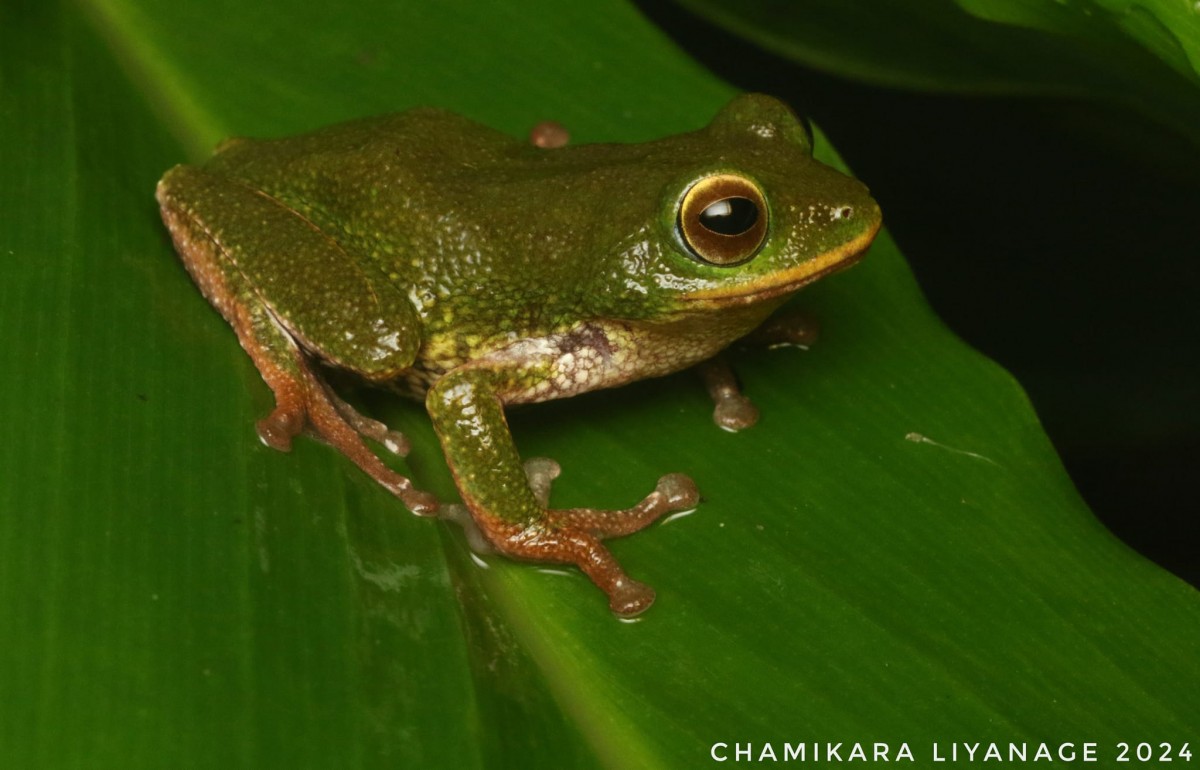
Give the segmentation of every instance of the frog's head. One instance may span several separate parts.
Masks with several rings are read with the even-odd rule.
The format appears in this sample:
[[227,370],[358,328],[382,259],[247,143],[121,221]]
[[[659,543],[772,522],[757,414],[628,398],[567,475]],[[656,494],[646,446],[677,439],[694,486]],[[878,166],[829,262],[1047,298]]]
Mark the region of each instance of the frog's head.
[[671,315],[779,301],[808,283],[854,263],[867,248],[881,225],[881,212],[863,184],[813,159],[810,130],[781,102],[765,95],[749,94],[733,99],[704,130],[662,141],[648,164],[664,170],[656,223],[646,225],[643,235],[654,247],[626,253],[625,285],[657,300],[654,315]]

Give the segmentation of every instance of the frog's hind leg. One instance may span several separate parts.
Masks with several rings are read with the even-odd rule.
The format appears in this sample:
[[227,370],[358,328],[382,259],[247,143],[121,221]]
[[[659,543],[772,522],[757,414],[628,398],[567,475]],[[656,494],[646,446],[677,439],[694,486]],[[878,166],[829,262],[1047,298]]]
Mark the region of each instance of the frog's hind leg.
[[233,327],[243,348],[247,351],[275,396],[276,405],[272,412],[257,424],[259,437],[267,446],[287,452],[295,435],[307,430],[343,453],[384,487],[400,498],[413,513],[427,516],[437,511],[437,501],[431,494],[415,489],[410,480],[387,467],[363,442],[360,435],[377,440],[397,454],[408,448],[404,437],[378,422],[363,417],[333,394],[293,338],[274,319],[262,301],[256,297],[239,271],[227,261],[218,258],[216,240],[193,218],[165,205],[162,213],[184,263],[204,295]]
[[340,398],[334,389],[322,380],[326,395],[336,408],[341,416],[360,436],[370,439],[383,446],[391,452],[401,457],[406,457],[412,446],[404,434],[389,427],[384,423],[361,414],[352,405]]
[[233,324],[243,347],[254,361],[276,398],[275,409],[257,424],[258,435],[265,444],[281,451],[289,451],[293,437],[304,430],[338,450],[384,487],[401,499],[412,512],[419,515],[433,515],[439,504],[430,493],[415,489],[411,481],[385,465],[363,442],[361,435],[376,440],[397,454],[407,453],[408,439],[379,422],[363,416],[336,395],[290,336],[276,324],[264,308],[254,309],[240,309]]

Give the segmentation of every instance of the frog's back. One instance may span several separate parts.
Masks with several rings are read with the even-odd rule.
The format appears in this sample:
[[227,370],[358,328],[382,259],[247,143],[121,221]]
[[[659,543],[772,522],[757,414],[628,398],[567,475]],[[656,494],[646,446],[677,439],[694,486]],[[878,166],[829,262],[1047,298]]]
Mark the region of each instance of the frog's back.
[[[527,286],[540,257],[528,244],[545,245],[545,239],[530,229],[529,196],[513,190],[531,158],[556,156],[455,114],[435,108],[419,108],[400,113],[352,121],[298,136],[267,140],[237,139],[226,142],[203,169],[260,193],[316,229],[335,247],[327,255],[344,263],[344,271],[370,284],[400,291],[418,316],[424,342],[420,357],[437,354],[455,364],[475,350],[501,344],[511,333],[530,334],[543,326],[544,305]],[[549,275],[566,264],[557,261],[536,267],[536,274],[552,283],[569,284],[568,279]],[[357,306],[359,296],[347,296],[343,305]],[[443,368],[444,362],[426,368]]]
[[398,113],[343,122],[301,135],[274,139],[237,139],[224,143],[208,164],[209,169],[232,176],[254,187],[286,198],[293,193],[313,200],[327,197],[329,188],[365,187],[374,182],[386,182],[391,185],[419,184],[468,167],[492,162],[500,149],[520,144],[507,135],[440,108],[422,107]]

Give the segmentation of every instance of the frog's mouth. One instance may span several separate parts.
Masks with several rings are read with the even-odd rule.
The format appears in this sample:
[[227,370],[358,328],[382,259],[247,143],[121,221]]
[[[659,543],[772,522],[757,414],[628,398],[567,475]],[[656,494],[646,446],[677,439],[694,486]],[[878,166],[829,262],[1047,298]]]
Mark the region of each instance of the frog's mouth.
[[680,295],[679,299],[698,309],[708,306],[724,306],[753,303],[791,293],[825,276],[852,266],[860,260],[880,229],[881,222],[867,231],[853,239],[812,259],[788,269],[755,278],[740,284],[702,289]]

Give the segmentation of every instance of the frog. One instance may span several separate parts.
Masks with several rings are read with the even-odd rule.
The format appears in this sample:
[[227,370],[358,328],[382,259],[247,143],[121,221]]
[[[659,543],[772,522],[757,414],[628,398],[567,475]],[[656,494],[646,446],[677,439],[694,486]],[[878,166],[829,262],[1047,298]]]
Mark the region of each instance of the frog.
[[[799,289],[859,261],[881,227],[881,211],[863,183],[815,159],[811,129],[782,100],[753,93],[737,95],[699,129],[640,143],[568,143],[564,129],[542,130],[526,142],[442,108],[424,107],[355,120],[284,138],[225,140],[204,163],[175,165],[156,185],[160,213],[182,263],[204,296],[228,322],[274,396],[275,407],[255,425],[262,443],[285,452],[302,432],[335,448],[417,515],[458,519],[473,528],[477,542],[515,560],[576,566],[605,593],[612,613],[629,619],[652,605],[655,590],[627,574],[604,541],[639,531],[668,515],[698,508],[699,490],[689,476],[670,472],[640,501],[626,509],[550,508],[548,488],[560,469],[553,461],[521,461],[505,410],[699,367],[715,402],[713,420],[726,431],[747,428],[759,418],[721,354],[736,341],[760,335],[766,342],[810,339],[808,326],[772,317]],[[353,378],[424,403],[462,503],[443,503],[382,461],[381,450],[405,457],[410,439],[353,407],[330,384],[333,376]]]

